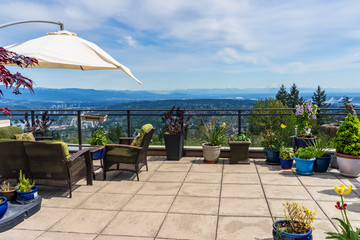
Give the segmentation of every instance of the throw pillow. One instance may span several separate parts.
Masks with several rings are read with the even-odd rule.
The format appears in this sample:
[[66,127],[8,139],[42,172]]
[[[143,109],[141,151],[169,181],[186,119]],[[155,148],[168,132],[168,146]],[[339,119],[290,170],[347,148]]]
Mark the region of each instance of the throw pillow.
[[25,141],[35,141],[35,139],[32,132],[28,132],[30,133],[14,134],[16,139],[16,140]]

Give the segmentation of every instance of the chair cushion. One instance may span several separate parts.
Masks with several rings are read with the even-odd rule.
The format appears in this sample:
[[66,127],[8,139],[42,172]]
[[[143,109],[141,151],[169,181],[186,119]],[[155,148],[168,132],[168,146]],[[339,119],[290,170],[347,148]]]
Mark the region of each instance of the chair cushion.
[[140,134],[138,134],[134,139],[130,145],[133,146],[137,146],[137,143],[140,136]]
[[6,127],[0,128],[0,138],[15,139],[15,134],[20,134],[24,133],[23,129],[19,127],[8,126],[10,127]]
[[150,124],[145,124],[147,125],[143,125],[140,131],[140,133],[134,140],[134,141],[130,144],[134,146],[138,146],[140,147],[142,145],[143,139],[146,133],[154,127]]
[[35,138],[32,132],[28,132],[30,133],[14,134],[16,138],[16,140],[25,141],[35,141]]
[[119,147],[117,148],[115,148],[107,152],[106,157],[107,161],[117,162],[121,159],[122,162],[124,162],[124,160],[130,162],[134,162],[134,157],[135,159],[137,155],[137,151],[136,149],[132,149]]
[[64,142],[56,140],[41,140],[37,142],[51,143],[56,144],[61,144],[65,155],[66,160],[67,159],[71,156],[70,155],[68,148],[68,145]]
[[18,140],[14,139],[2,138],[1,138],[0,139],[0,143],[3,142],[16,141]]

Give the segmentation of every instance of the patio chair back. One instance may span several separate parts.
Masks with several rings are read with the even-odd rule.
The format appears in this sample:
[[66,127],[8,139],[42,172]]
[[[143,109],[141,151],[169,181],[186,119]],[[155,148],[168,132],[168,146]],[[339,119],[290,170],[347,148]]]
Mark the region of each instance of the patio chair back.
[[0,147],[0,172],[3,179],[17,179],[19,176],[19,170],[22,169],[25,175],[30,177],[30,168],[28,158],[26,154],[25,150],[23,146],[23,142],[19,141],[11,141],[7,142],[1,142]]

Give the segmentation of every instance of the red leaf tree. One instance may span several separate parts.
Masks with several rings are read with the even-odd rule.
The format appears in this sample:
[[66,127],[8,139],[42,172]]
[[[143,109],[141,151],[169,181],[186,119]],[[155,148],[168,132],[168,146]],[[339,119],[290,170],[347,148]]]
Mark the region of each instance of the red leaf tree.
[[[10,71],[5,68],[4,64],[12,64],[16,65],[20,67],[24,67],[33,66],[39,62],[34,58],[23,56],[7,50],[0,46],[0,83],[5,85],[7,89],[13,89],[13,93],[17,95],[21,93],[19,89],[21,87],[27,88],[31,93],[34,93],[33,88],[33,81],[30,79],[23,76],[18,72],[14,74],[10,73]],[[4,108],[0,107],[0,111],[5,115],[10,115],[9,109],[5,107]],[[0,88],[0,94],[3,95],[3,93]]]

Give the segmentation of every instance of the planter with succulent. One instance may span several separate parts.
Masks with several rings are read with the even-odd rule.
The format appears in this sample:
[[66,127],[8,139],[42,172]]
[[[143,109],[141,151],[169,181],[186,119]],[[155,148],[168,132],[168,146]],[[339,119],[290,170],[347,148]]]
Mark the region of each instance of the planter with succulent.
[[314,167],[314,163],[316,159],[315,157],[316,155],[316,148],[313,146],[309,146],[304,148],[299,148],[295,153],[295,157],[294,157],[296,164],[296,172],[301,175],[311,175],[315,172],[313,171]]
[[52,137],[44,137],[44,135],[48,130],[50,126],[54,121],[54,119],[50,120],[48,115],[48,111],[44,111],[41,116],[41,119],[39,119],[39,114],[35,115],[35,119],[33,123],[29,117],[30,116],[28,112],[25,112],[24,117],[25,115],[25,120],[20,120],[21,123],[25,124],[25,131],[27,132],[31,132],[34,136],[36,140],[43,140],[44,138],[48,139],[52,139]]
[[8,204],[7,199],[6,197],[0,197],[0,219],[2,219],[6,212],[8,208]]
[[294,153],[292,148],[287,148],[283,146],[280,148],[280,152],[279,156],[282,170],[283,169],[291,169],[293,164],[294,158]]
[[1,185],[0,192],[0,196],[2,197],[6,197],[8,201],[15,200],[16,198],[16,191],[15,186],[10,186],[10,184],[4,180],[2,184]]
[[275,165],[279,165],[280,163],[279,155],[280,151],[279,152],[281,145],[280,135],[270,129],[265,129],[263,136],[265,148],[264,148],[266,160],[267,165],[268,164]]
[[16,201],[22,204],[30,203],[36,200],[38,196],[38,190],[37,186],[33,185],[35,184],[34,180],[31,184],[29,179],[26,179],[25,174],[22,174],[22,170],[20,170],[19,177],[19,181],[17,185],[16,194]]
[[329,141],[325,141],[327,140],[321,138],[317,138],[316,145],[315,143],[316,155],[316,160],[314,164],[314,170],[317,172],[326,172],[329,166],[331,159],[332,156],[329,154],[327,154],[327,149],[326,147]]
[[291,240],[295,239],[302,240],[313,240],[312,235],[313,223],[315,219],[316,210],[311,210],[301,204],[294,202],[291,203],[287,202],[283,204],[284,208],[284,215],[285,219],[281,220],[275,221],[273,225],[273,240]]
[[[92,145],[103,146],[108,143],[109,143],[109,140],[107,138],[105,128],[104,130],[103,126],[100,126],[93,134],[91,139],[88,139],[88,142]],[[105,152],[105,148],[102,149],[93,153],[92,154],[92,158],[93,160],[102,159]]]
[[227,130],[227,127],[225,121],[221,124],[214,121],[213,121],[208,125],[203,122],[203,126],[202,126],[201,130],[205,137],[206,137],[207,143],[202,144],[204,161],[206,163],[217,163],[220,156],[221,150],[221,146],[225,141],[225,134]]
[[180,107],[173,106],[171,110],[163,115],[162,119],[165,123],[166,131],[164,135],[165,146],[166,150],[167,158],[169,160],[179,160],[183,157],[184,138],[184,134],[185,130],[189,127],[188,123],[191,117],[189,115],[185,120],[185,110],[181,110]]
[[230,163],[249,164],[250,164],[249,157],[249,147],[251,143],[251,142],[248,131],[244,134],[238,135],[232,135],[229,139],[228,143],[230,148]]
[[348,114],[344,121],[340,126],[337,132],[337,137],[334,138],[334,143],[336,150],[337,161],[339,168],[341,174],[348,177],[358,177],[360,173],[360,123],[359,119],[351,114]]

